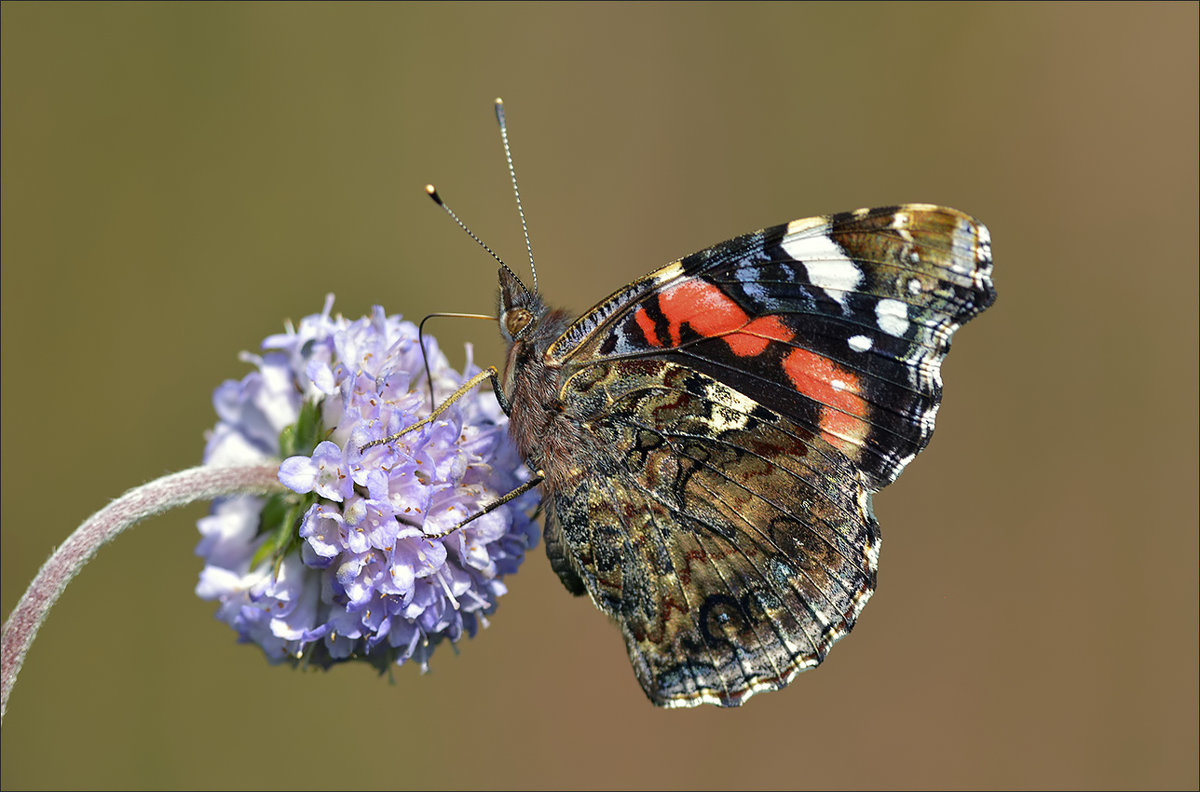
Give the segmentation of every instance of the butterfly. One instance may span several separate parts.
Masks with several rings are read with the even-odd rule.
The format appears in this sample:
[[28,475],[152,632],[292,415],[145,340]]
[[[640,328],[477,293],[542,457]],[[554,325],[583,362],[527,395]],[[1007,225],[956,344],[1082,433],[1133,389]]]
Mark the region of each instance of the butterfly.
[[[498,319],[508,350],[502,376],[492,376],[513,440],[543,489],[544,542],[552,567],[570,594],[587,596],[620,627],[636,677],[652,703],[665,707],[738,706],[758,692],[783,688],[801,671],[816,666],[852,628],[875,588],[881,536],[871,497],[897,477],[930,440],[942,392],[940,369],[956,329],[994,303],[990,237],[985,225],[956,210],[927,204],[907,204],[798,220],[734,238],[671,263],[617,290],[577,318],[551,307],[501,262]],[[496,106],[508,154],[501,104]]]

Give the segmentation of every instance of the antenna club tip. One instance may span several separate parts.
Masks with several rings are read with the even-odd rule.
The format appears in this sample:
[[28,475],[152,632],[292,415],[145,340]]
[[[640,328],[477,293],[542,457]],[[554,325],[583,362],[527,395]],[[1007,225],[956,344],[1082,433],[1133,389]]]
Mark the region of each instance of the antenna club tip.
[[501,97],[496,97],[493,103],[497,106],[503,106],[504,103]]
[[433,184],[427,184],[425,187],[425,191],[433,201],[439,205],[443,204],[441,198]]

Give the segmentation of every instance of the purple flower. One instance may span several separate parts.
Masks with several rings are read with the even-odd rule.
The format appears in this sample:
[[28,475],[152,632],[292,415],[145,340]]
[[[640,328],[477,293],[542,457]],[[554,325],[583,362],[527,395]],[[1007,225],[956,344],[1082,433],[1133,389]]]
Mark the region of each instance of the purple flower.
[[[332,296],[321,314],[304,318],[297,327],[264,340],[262,356],[245,355],[257,368],[239,381],[226,381],[213,394],[219,421],[207,440],[206,465],[249,464],[282,458],[278,478],[291,492],[266,498],[239,497],[220,500],[198,526],[203,537],[196,551],[207,560],[196,594],[218,602],[217,617],[233,626],[241,640],[257,642],[272,661],[288,660],[325,667],[349,659],[365,660],[381,669],[414,657],[424,667],[439,641],[474,634],[506,589],[501,579],[516,570],[539,534],[528,514],[538,499],[532,492],[457,529],[456,525],[530,478],[507,435],[507,420],[491,393],[474,391],[457,401],[435,421],[386,444],[359,449],[410,426],[430,414],[432,407],[415,325],[374,307],[371,317],[353,321],[331,316]],[[436,398],[443,400],[476,371],[469,362],[464,375],[452,370],[432,339],[425,339]]]

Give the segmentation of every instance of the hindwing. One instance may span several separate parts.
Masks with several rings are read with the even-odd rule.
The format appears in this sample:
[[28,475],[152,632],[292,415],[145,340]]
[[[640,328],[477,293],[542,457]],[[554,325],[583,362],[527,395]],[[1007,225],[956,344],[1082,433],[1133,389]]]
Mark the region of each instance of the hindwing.
[[566,584],[585,587],[596,605],[620,623],[635,672],[649,698],[662,706],[738,705],[755,692],[783,687],[799,671],[819,663],[835,641],[850,630],[874,588],[880,538],[867,483],[845,456],[820,436],[703,373],[663,359],[628,359],[583,369],[568,380],[563,390],[598,449],[579,467],[565,494],[557,494],[548,506],[547,549]]

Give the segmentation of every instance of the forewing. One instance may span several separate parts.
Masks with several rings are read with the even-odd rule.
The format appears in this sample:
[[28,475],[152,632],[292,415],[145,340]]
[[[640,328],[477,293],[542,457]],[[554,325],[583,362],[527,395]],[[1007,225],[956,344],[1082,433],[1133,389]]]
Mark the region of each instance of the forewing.
[[940,368],[956,329],[994,302],[990,238],[984,225],[953,209],[912,204],[796,221],[743,236],[675,262],[624,288],[576,321],[550,349],[547,358],[569,370],[621,360],[660,356],[707,374],[825,439],[864,471],[873,490],[890,483],[930,439],[941,394]]
[[833,643],[850,630],[874,588],[880,538],[866,482],[849,460],[821,437],[704,374],[664,360],[624,360],[579,371],[564,387],[597,449],[570,485],[570,496],[554,499],[555,537],[569,552],[573,572],[597,605],[621,625],[636,674],[648,696],[662,706],[737,705],[756,692],[784,687],[798,671],[819,664]]

